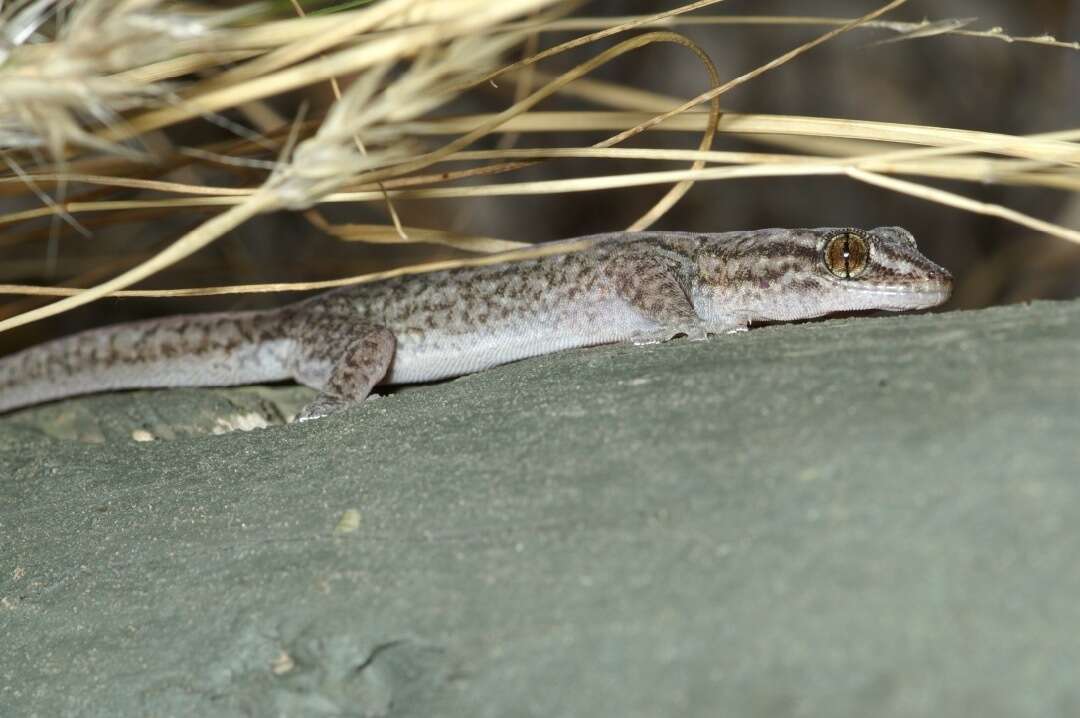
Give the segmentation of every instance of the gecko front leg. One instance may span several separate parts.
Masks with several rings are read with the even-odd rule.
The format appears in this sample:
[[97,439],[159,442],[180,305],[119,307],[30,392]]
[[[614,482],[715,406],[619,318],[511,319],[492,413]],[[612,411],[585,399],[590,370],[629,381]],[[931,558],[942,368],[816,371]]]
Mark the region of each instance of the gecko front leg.
[[374,387],[386,374],[392,362],[396,346],[395,336],[386,327],[344,319],[320,317],[309,326],[301,325],[293,360],[293,375],[297,382],[320,390],[320,394],[298,414],[295,420],[299,422],[319,418],[342,410],[363,401]]
[[644,318],[656,325],[637,332],[628,340],[637,345],[664,342],[682,334],[692,341],[702,341],[708,338],[706,324],[698,317],[689,298],[687,290],[679,276],[679,267],[676,262],[668,258],[635,253],[618,259],[608,270],[619,295]]

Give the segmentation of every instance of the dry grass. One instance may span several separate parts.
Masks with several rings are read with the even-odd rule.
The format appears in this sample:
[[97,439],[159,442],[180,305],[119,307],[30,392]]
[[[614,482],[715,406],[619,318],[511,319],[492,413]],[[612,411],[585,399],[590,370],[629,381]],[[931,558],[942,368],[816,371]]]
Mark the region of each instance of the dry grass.
[[[393,203],[396,198],[460,198],[578,192],[652,184],[672,187],[631,226],[637,230],[653,224],[697,182],[794,175],[837,175],[970,212],[990,215],[1078,244],[1080,231],[928,185],[912,178],[960,180],[1080,192],[1080,130],[1024,137],[939,127],[809,117],[719,113],[719,97],[839,35],[871,26],[895,31],[895,41],[948,33],[1076,49],[1076,44],[1047,37],[1011,37],[999,28],[971,30],[963,19],[906,24],[880,19],[906,0],[894,0],[857,19],[690,15],[722,0],[701,0],[655,16],[599,19],[576,16],[581,2],[557,0],[382,0],[334,14],[303,16],[303,4],[283,5],[302,16],[268,15],[263,5],[209,12],[165,0],[28,0],[6,5],[0,26],[0,147],[8,172],[0,178],[0,195],[19,209],[0,214],[0,253],[26,242],[54,242],[60,233],[88,232],[79,221],[93,216],[99,226],[198,207],[222,209],[154,255],[133,260],[121,273],[86,289],[0,284],[1,293],[64,297],[0,320],[0,332],[109,296],[167,296],[313,289],[471,263],[505,261],[552,251],[502,239],[399,226]],[[320,283],[256,285],[149,291],[129,288],[206,246],[254,216],[281,208],[303,212],[318,228],[344,241],[441,244],[478,255]],[[828,27],[820,36],[726,83],[703,51],[676,31],[681,24],[810,24]],[[587,76],[607,62],[657,43],[675,43],[693,54],[711,77],[712,86],[695,98],[677,98],[595,80]],[[566,157],[691,162],[690,168],[514,183],[509,171]],[[433,118],[435,108],[488,82],[517,82],[515,97],[504,111],[486,115]],[[469,149],[484,136],[542,132],[553,138],[582,129],[614,133],[591,147],[516,150],[504,141],[492,150]],[[267,100],[332,82],[339,98],[325,111],[282,118]],[[317,211],[325,203],[379,202],[385,209],[386,225],[333,225]],[[170,133],[189,120],[213,122],[240,138],[184,150]],[[616,147],[646,131],[693,133],[701,137],[697,151]],[[546,74],[541,60],[613,36],[621,41],[560,75]],[[252,181],[245,186],[217,187],[198,182],[200,166],[233,165]],[[777,147],[773,153],[713,151],[716,132],[749,136]],[[603,109],[555,112],[535,109],[543,100],[558,93]],[[592,31],[535,55],[547,31]],[[51,220],[51,238],[32,228],[45,219]],[[226,109],[240,112],[243,126],[220,116]],[[129,198],[131,191],[155,192],[159,199]],[[527,59],[506,65],[524,47]],[[461,182],[487,176],[485,184]],[[101,268],[85,276],[100,280]]]

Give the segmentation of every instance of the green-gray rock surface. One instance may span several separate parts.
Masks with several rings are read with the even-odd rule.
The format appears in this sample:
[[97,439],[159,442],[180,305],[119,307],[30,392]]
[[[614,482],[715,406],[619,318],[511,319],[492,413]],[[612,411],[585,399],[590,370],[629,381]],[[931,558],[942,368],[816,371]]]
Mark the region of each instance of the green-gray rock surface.
[[315,422],[216,435],[197,432],[274,422],[276,396],[297,406],[296,390],[139,392],[68,402],[0,419],[0,716],[676,716],[805,716],[1076,715],[1080,704],[1080,303],[1041,303],[976,312],[769,327],[704,343],[603,347],[548,356],[367,402],[355,411]]

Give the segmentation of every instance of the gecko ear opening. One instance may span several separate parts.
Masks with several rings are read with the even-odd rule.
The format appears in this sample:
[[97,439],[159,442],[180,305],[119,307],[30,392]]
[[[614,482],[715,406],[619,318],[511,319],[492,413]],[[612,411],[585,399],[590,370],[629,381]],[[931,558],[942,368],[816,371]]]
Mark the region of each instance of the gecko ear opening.
[[824,245],[823,254],[823,260],[826,267],[834,276],[845,279],[854,279],[863,273],[869,265],[869,244],[867,239],[863,234],[853,230],[845,230],[829,238]]

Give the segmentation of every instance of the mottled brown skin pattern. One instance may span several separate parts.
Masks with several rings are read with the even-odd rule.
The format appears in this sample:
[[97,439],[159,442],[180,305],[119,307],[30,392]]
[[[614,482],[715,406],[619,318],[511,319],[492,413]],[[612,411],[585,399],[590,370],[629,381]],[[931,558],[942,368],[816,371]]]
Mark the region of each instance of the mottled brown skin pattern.
[[920,253],[911,235],[901,228],[885,227],[867,231],[841,228],[759,230],[713,234],[670,232],[616,233],[567,241],[576,251],[507,264],[469,267],[342,288],[271,311],[194,315],[151,320],[91,330],[0,359],[0,411],[84,393],[131,387],[229,385],[293,379],[321,392],[299,416],[300,421],[333,413],[363,400],[376,384],[431,381],[561,349],[622,341],[647,344],[683,335],[695,340],[746,329],[751,322],[797,320],[839,311],[874,309],[905,310],[935,306],[950,295],[951,276]]

